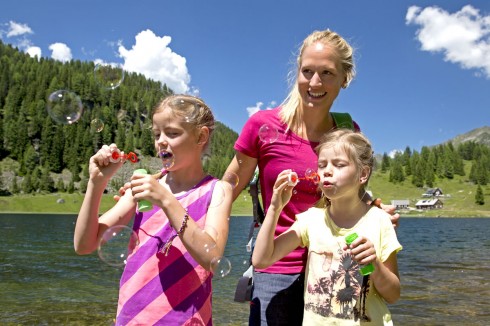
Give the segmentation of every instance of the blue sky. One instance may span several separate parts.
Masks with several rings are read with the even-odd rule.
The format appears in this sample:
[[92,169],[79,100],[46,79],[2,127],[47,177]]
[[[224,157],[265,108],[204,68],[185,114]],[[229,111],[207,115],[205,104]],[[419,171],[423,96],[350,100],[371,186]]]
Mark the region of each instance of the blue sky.
[[119,1],[108,0],[62,1],[17,0],[3,2],[0,14],[0,39],[30,54],[62,60],[100,61],[122,64],[126,70],[140,72],[150,78],[164,82],[176,91],[197,94],[209,104],[219,121],[239,132],[251,112],[280,104],[289,91],[288,74],[292,69],[298,47],[303,39],[313,30],[330,28],[344,36],[356,49],[357,76],[348,89],[342,90],[331,111],[350,112],[372,142],[377,153],[389,153],[395,150],[404,150],[408,145],[413,150],[437,144],[476,128],[490,125],[490,4],[489,0],[473,1],[338,1],[284,0],[278,1],[256,0],[201,1],[197,0],[165,1],[161,0]]

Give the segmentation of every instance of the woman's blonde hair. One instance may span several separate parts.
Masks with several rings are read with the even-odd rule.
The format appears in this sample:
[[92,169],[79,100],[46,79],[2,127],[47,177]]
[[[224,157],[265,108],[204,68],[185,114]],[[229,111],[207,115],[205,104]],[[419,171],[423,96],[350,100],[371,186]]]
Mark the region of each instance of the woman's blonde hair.
[[351,45],[337,33],[327,29],[322,31],[315,31],[306,37],[299,49],[294,70],[290,72],[290,76],[294,76],[294,83],[291,88],[290,92],[281,105],[281,109],[279,114],[282,121],[287,124],[288,129],[296,129],[302,119],[302,113],[299,109],[301,104],[301,97],[299,93],[297,80],[298,78],[299,70],[302,64],[302,56],[305,48],[317,42],[321,42],[335,49],[340,59],[346,79],[343,85],[343,89],[348,86],[355,76],[355,67],[353,55],[354,51]]

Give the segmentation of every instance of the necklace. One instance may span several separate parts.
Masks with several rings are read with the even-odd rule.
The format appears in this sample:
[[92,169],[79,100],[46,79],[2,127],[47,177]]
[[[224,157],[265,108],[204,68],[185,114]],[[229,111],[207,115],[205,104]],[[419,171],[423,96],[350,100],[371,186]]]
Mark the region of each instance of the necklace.
[[344,252],[342,248],[342,246],[340,242],[339,243],[339,238],[341,237],[336,237],[335,239],[338,246],[338,250],[337,251],[339,255],[342,255]]

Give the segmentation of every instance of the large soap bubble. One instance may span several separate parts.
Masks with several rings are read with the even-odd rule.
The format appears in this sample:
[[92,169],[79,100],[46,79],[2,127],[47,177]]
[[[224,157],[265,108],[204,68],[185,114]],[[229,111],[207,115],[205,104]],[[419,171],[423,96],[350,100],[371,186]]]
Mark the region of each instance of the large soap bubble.
[[72,124],[79,120],[82,114],[83,110],[82,103],[80,97],[73,92],[66,90],[57,90],[49,95],[47,102],[47,110],[49,115],[56,123],[67,124]]

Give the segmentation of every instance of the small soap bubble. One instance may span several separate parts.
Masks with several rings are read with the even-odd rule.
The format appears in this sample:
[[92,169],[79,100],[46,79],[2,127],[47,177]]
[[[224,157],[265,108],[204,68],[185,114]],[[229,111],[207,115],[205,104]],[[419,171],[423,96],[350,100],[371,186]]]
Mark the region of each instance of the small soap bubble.
[[314,183],[318,183],[320,180],[319,174],[318,176],[316,169],[308,168],[305,172],[305,177],[306,179],[311,181]]
[[231,262],[225,257],[215,257],[211,262],[211,269],[215,275],[220,277],[223,278],[229,274],[231,270]]
[[104,128],[104,122],[100,119],[96,118],[91,121],[91,130],[98,133],[101,132]]
[[82,114],[83,110],[82,101],[81,103],[80,97],[73,92],[66,90],[57,90],[49,95],[47,102],[47,110],[50,117],[57,123],[66,124],[70,125],[74,123],[79,120]]
[[100,259],[108,265],[117,267],[124,266],[127,262],[128,257],[134,250],[139,243],[138,235],[129,227],[124,225],[117,225],[107,229],[104,233],[100,241],[98,249],[98,255]]
[[215,185],[213,192],[213,194],[210,202],[209,207],[216,207],[222,204],[225,198],[226,194],[221,182],[217,182]]
[[236,188],[239,182],[239,178],[238,175],[232,172],[225,172],[221,180],[225,182],[230,185],[232,189]]
[[168,170],[169,169],[175,164],[175,158],[173,154],[165,151],[161,151],[159,154],[160,159],[161,157],[163,167]]
[[193,240],[197,243],[203,243],[204,241],[203,248],[205,253],[208,253],[212,251],[216,246],[216,242],[219,236],[219,235],[215,228],[211,226],[205,226],[204,229],[198,228],[197,227],[193,233]]
[[115,64],[99,63],[95,65],[94,72],[94,76],[97,84],[106,89],[112,90],[120,86],[124,79],[125,74],[123,69],[119,65]]
[[278,138],[278,131],[275,127],[265,124],[259,128],[259,133],[258,133],[260,140],[267,143],[271,143],[275,142]]

